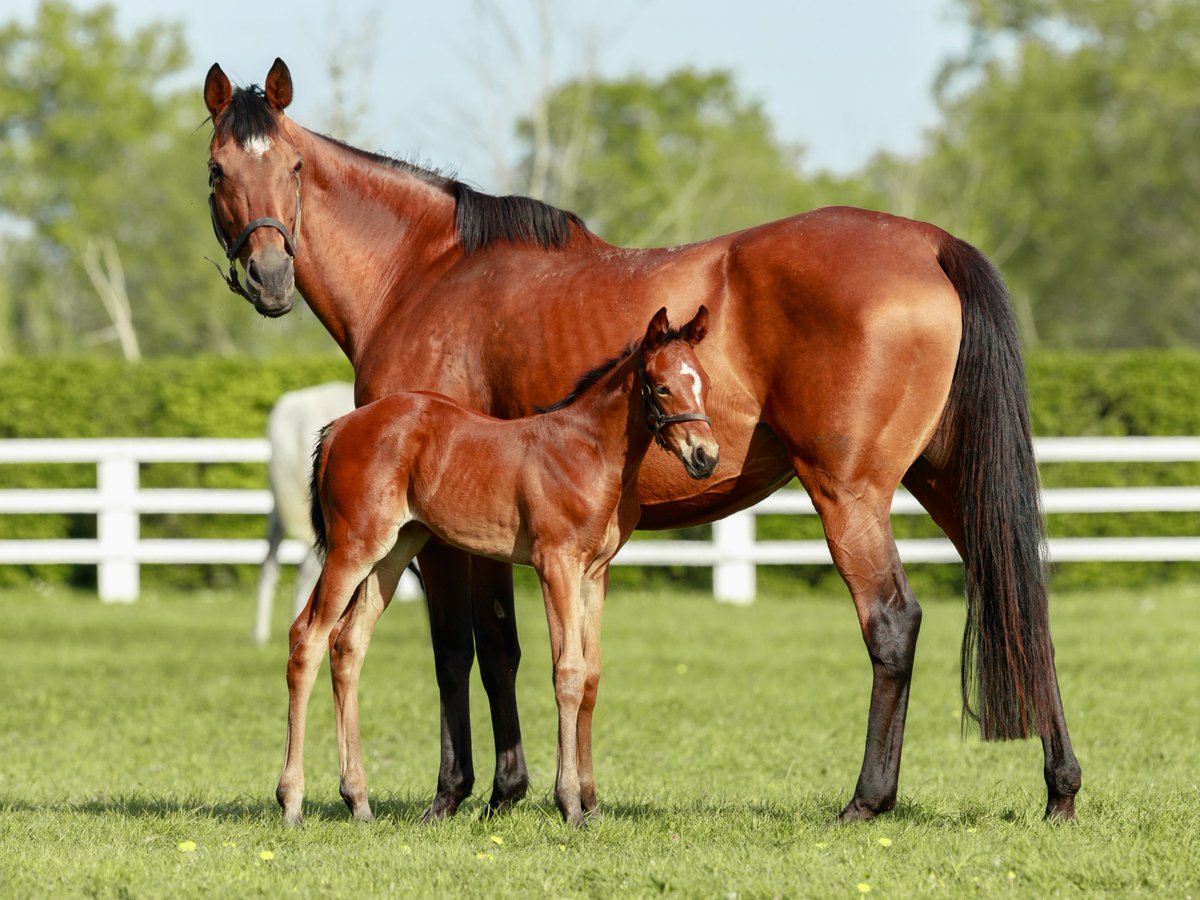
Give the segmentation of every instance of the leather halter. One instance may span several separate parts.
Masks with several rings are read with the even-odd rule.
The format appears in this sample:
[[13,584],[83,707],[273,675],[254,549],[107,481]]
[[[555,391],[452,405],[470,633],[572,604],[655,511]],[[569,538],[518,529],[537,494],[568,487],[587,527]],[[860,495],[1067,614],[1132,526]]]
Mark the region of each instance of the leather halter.
[[643,350],[638,351],[638,372],[644,406],[647,418],[647,424],[655,443],[665,450],[669,450],[662,433],[666,427],[672,424],[688,421],[701,421],[711,425],[712,421],[708,415],[698,412],[689,412],[667,415],[663,412],[654,395],[646,372]]
[[296,209],[293,229],[289,231],[282,221],[271,217],[260,217],[249,222],[231,244],[227,243],[222,231],[218,218],[213,180],[210,175],[210,194],[208,198],[211,220],[215,236],[224,250],[229,263],[229,274],[222,271],[219,264],[209,258],[231,291],[254,303],[254,298],[249,295],[239,280],[236,265],[236,257],[253,231],[261,227],[271,227],[280,232],[283,237],[286,251],[294,259],[300,233],[302,208],[300,175],[298,170],[295,174],[296,182]]

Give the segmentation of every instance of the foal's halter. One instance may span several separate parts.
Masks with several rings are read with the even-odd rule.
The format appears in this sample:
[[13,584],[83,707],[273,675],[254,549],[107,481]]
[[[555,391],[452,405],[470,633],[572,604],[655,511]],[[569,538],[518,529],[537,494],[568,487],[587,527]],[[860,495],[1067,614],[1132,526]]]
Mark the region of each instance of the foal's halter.
[[688,421],[701,421],[711,425],[712,421],[708,415],[700,412],[685,412],[667,416],[658,404],[648,379],[643,352],[638,352],[638,372],[644,406],[647,418],[647,424],[654,441],[665,450],[669,450],[662,433],[666,427],[672,424]]
[[229,273],[222,272],[220,265],[210,259],[231,291],[254,303],[254,298],[249,295],[239,280],[236,265],[236,257],[252,232],[261,227],[275,228],[283,237],[288,255],[294,259],[300,233],[302,207],[300,173],[296,170],[296,208],[293,228],[290,233],[282,221],[271,217],[260,217],[249,222],[231,244],[226,242],[219,221],[216,206],[214,180],[210,174],[210,194],[208,199],[212,224],[215,236],[224,250],[229,261]]

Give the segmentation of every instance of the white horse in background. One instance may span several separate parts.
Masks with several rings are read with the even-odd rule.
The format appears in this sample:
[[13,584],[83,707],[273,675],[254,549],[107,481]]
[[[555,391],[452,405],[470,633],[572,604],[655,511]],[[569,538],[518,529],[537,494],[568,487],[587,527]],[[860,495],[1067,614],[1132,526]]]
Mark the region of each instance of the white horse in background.
[[[355,409],[353,385],[345,382],[330,382],[285,393],[278,398],[269,415],[266,432],[271,451],[267,472],[274,505],[268,517],[268,549],[260,571],[254,637],[255,644],[262,645],[268,640],[273,603],[280,569],[279,553],[284,537],[290,537],[302,541],[308,549],[299,567],[293,605],[293,617],[302,610],[318,578],[321,566],[313,548],[314,542],[309,513],[309,489],[312,455],[318,432],[327,424]],[[421,595],[419,578],[410,570],[405,573],[397,592],[397,599],[411,599]]]

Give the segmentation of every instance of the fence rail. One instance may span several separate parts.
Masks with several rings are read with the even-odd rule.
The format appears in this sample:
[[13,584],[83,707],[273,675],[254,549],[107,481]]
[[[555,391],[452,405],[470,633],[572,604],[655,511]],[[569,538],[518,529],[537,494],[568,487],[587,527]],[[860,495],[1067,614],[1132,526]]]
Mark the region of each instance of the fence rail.
[[[148,489],[139,486],[139,467],[145,463],[182,462],[267,462],[270,450],[264,439],[128,439],[0,440],[0,463],[94,463],[97,473],[95,489],[0,489],[0,515],[24,513],[80,513],[97,515],[96,539],[0,540],[0,564],[62,563],[98,566],[99,597],[108,601],[132,601],[138,596],[141,564],[231,563],[258,564],[266,554],[266,539],[141,539],[140,516],[145,513],[216,513],[266,516],[273,502],[267,489]],[[711,567],[714,572],[714,593],[719,599],[743,603],[753,601],[757,565],[830,563],[824,540],[757,541],[754,534],[757,515],[814,515],[813,506],[803,491],[779,491],[752,508],[714,523],[711,541],[638,540],[628,543],[615,562],[626,565],[677,565]],[[1135,437],[1131,438],[1048,438],[1035,441],[1040,463],[1200,461],[1200,437]],[[1163,511],[1200,511],[1200,486],[1098,487],[1048,489],[1043,494],[1047,513]],[[1051,538],[1048,551],[1053,561],[1200,561],[1200,537]],[[946,539],[910,539],[896,542],[904,562],[958,563],[957,553]],[[913,496],[899,491],[892,510],[897,515],[925,514]],[[298,541],[287,541],[281,554],[284,562],[298,563],[306,550]]]

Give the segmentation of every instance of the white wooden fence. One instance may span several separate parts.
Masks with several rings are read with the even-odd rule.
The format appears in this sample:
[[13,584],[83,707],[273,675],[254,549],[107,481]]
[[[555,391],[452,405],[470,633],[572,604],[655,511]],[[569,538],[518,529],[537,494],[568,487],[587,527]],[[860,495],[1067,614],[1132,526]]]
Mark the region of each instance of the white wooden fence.
[[[0,515],[22,513],[89,513],[97,515],[96,539],[34,540],[0,540],[0,564],[58,563],[97,565],[99,596],[106,601],[133,601],[138,595],[141,564],[260,563],[266,551],[266,539],[141,539],[139,526],[142,513],[213,513],[266,515],[272,505],[268,489],[146,489],[139,485],[139,466],[144,463],[179,462],[266,462],[270,448],[264,439],[129,439],[0,440],[0,463],[94,463],[98,469],[95,489],[0,489]],[[755,516],[761,514],[813,515],[814,510],[804,491],[778,491],[753,508],[714,523],[711,541],[638,540],[628,543],[615,562],[628,565],[682,565],[714,568],[714,595],[723,600],[745,604],[753,600],[757,565],[830,563],[824,540],[756,541]],[[1036,447],[1040,462],[1159,462],[1200,460],[1200,437],[1039,438]],[[1057,513],[1200,510],[1200,485],[1145,488],[1118,487],[1051,489],[1044,491],[1045,511]],[[1109,560],[1113,561],[1200,560],[1200,536],[1179,537],[1051,538],[1048,550],[1053,561]],[[946,539],[898,540],[900,555],[905,562],[958,562],[958,555]],[[897,515],[925,514],[913,497],[901,491],[892,510]],[[297,541],[287,541],[281,554],[284,562],[299,563],[305,548]]]

